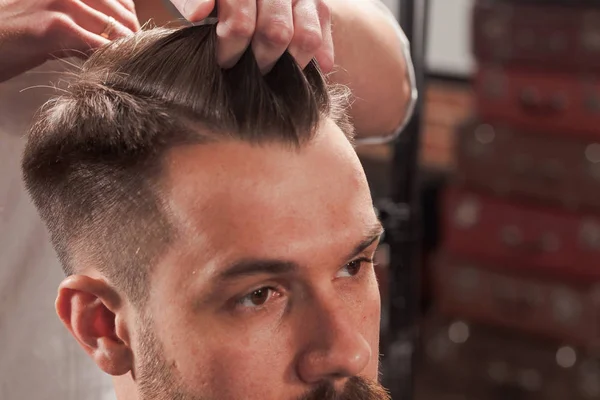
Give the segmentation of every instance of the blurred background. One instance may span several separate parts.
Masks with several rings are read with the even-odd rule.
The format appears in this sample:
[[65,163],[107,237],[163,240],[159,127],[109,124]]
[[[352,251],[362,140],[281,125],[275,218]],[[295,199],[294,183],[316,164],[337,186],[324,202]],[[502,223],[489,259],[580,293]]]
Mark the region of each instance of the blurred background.
[[[413,363],[405,370],[384,370],[388,380],[404,379],[415,386],[401,392],[418,400],[559,400],[600,399],[600,81],[600,3],[588,1],[534,0],[429,0],[425,24],[424,82],[421,91],[423,102],[417,129],[418,141],[416,199],[418,210],[418,257],[401,265],[390,261],[390,244],[379,249],[379,270],[385,304],[393,310],[386,318],[402,319],[386,290],[399,286],[403,276],[421,289],[404,294],[419,297],[408,311],[417,330]],[[399,167],[397,144],[358,148],[377,202],[394,196],[394,175],[407,172]],[[395,12],[396,1],[387,3]]]

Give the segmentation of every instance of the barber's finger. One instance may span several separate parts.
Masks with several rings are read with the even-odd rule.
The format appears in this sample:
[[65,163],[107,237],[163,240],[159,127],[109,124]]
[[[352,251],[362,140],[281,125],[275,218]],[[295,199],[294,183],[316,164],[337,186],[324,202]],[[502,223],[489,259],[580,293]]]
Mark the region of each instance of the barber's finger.
[[315,0],[298,0],[293,8],[294,30],[294,35],[288,50],[303,70],[313,58],[315,54],[320,48],[323,42],[322,31],[320,19],[318,14],[317,5]]
[[124,0],[82,0],[86,5],[107,16],[112,17],[121,24],[134,32],[138,31],[140,28],[139,22],[135,13],[128,9],[123,3]]
[[319,7],[319,16],[322,32],[322,44],[316,52],[314,56],[322,71],[328,73],[333,70],[335,63],[335,52],[332,31],[332,21],[330,9],[325,2],[321,1]]
[[252,48],[259,67],[263,74],[268,73],[290,44],[294,35],[294,23],[292,6],[292,2],[288,0],[258,0],[257,19],[256,31],[252,43]]
[[215,6],[215,0],[171,0],[172,3],[185,18],[192,22],[198,22],[208,17]]
[[52,55],[59,58],[76,56],[77,57],[84,57],[88,55],[95,49],[110,42],[101,36],[85,29],[78,24],[69,16],[65,14],[57,14],[57,17],[52,21],[51,28],[48,32],[48,38],[56,42],[58,50],[52,53]]
[[218,37],[217,54],[217,59],[220,66],[224,68],[231,68],[237,63],[250,44],[255,31],[257,14],[257,9],[256,0],[220,0],[218,10],[218,20],[216,31]]
[[114,21],[110,20],[110,16],[106,15],[82,2],[69,2],[70,4],[69,9],[64,11],[73,19],[73,21],[86,30],[97,35],[104,33],[108,33],[108,39],[114,39],[133,34],[133,31],[126,27],[114,17]]
[[135,3],[133,0],[118,0],[127,10],[135,14],[136,14],[136,10]]

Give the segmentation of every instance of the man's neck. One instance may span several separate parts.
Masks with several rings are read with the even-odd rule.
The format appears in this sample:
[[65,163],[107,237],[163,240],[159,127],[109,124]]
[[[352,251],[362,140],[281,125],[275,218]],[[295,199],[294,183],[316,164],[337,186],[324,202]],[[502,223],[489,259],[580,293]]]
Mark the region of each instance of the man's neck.
[[113,381],[117,400],[139,400],[137,389],[133,379],[131,373],[121,376],[117,377],[113,377]]

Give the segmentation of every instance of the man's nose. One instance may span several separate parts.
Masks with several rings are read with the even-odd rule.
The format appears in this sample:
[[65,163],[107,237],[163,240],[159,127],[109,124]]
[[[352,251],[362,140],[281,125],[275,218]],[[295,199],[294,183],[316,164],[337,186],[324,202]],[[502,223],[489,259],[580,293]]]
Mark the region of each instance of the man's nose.
[[338,303],[339,307],[320,308],[317,318],[311,318],[311,323],[304,326],[304,332],[311,332],[306,348],[300,355],[297,364],[298,374],[301,380],[308,384],[317,384],[324,381],[334,381],[359,375],[368,365],[372,356],[371,347],[342,305]]

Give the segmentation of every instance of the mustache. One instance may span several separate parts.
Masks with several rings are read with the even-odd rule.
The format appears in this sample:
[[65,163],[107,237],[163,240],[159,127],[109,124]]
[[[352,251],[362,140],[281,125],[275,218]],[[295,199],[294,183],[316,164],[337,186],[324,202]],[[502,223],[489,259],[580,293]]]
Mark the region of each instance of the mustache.
[[297,400],[392,400],[389,394],[379,383],[358,377],[351,377],[344,387],[342,393],[336,390],[332,382],[325,382],[309,393]]

